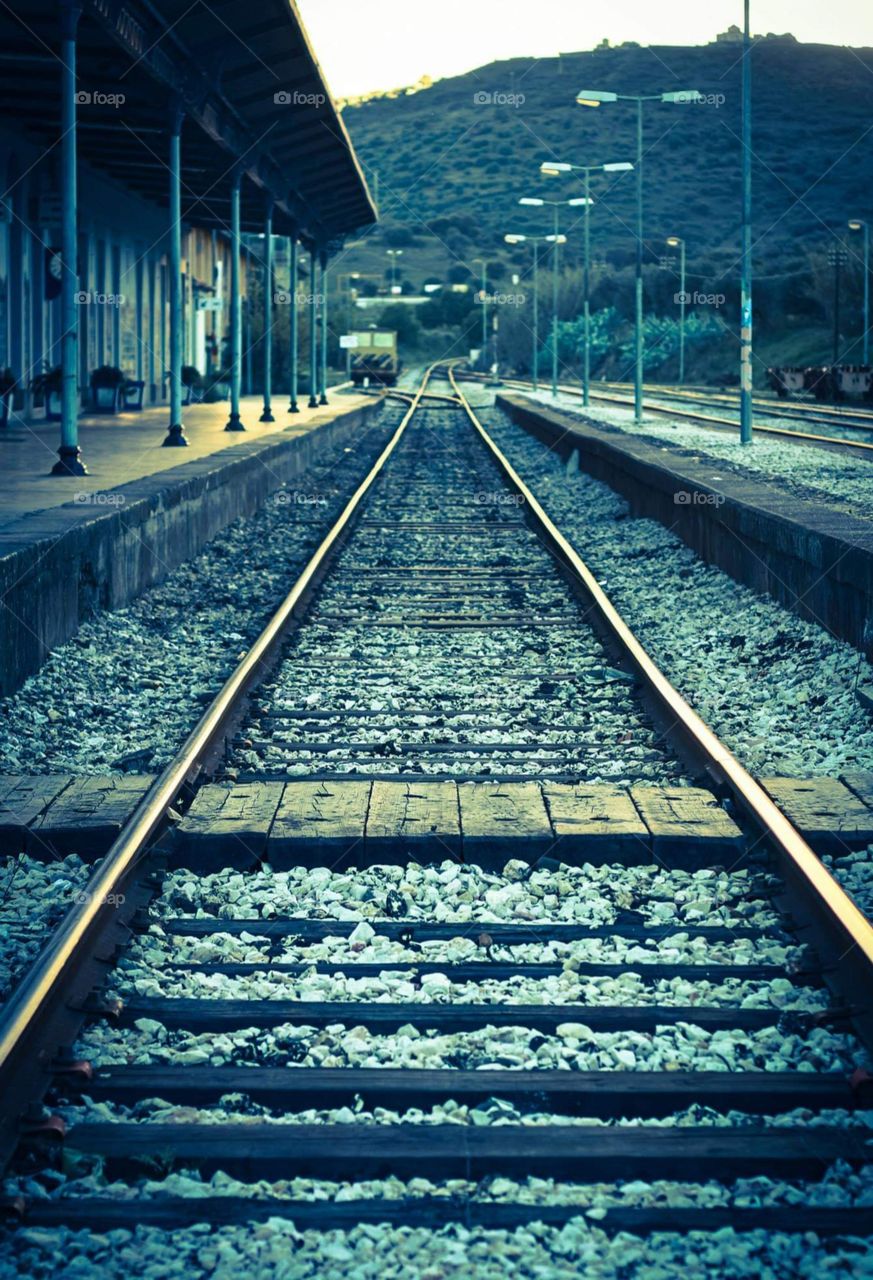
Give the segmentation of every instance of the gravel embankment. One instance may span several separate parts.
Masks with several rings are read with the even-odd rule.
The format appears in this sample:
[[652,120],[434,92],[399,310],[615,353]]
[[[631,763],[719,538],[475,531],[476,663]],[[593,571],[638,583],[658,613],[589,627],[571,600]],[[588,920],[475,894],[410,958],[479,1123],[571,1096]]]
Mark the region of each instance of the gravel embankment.
[[[857,700],[854,690],[870,671],[859,652],[815,624],[800,619],[704,563],[672,533],[656,521],[630,517],[627,503],[601,482],[567,470],[559,458],[493,408],[479,415],[556,523],[571,540],[658,665],[752,773],[791,776],[837,776],[845,768],[873,769],[873,719]],[[786,444],[785,453],[818,460],[820,451]]]
[[0,1005],[6,1001],[26,968],[37,955],[44,940],[70,907],[93,870],[75,854],[46,864],[25,854],[5,859],[0,873]]
[[42,669],[13,696],[0,700],[0,774],[70,772],[79,775],[154,771],[166,763],[288,590],[340,509],[346,495],[371,464],[396,421],[396,412],[388,407],[363,429],[353,448],[335,447],[300,477],[293,489],[281,489],[254,517],[234,522],[210,542],[199,555],[170,573],[164,582],[124,609],[100,614],[83,623],[75,637],[55,650]]

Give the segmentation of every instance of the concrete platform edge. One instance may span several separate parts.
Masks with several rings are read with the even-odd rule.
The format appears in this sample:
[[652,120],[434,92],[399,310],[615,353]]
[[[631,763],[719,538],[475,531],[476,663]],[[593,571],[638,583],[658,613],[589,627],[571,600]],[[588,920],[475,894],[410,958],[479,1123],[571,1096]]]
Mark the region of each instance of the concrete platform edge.
[[74,635],[82,621],[97,610],[120,608],[163,580],[235,519],[253,514],[276,489],[302,475],[321,452],[353,437],[363,421],[381,402],[339,413],[302,434],[280,434],[249,441],[108,491],[125,499],[120,505],[68,504],[23,516],[0,531],[0,696],[9,696],[43,665],[50,651]]

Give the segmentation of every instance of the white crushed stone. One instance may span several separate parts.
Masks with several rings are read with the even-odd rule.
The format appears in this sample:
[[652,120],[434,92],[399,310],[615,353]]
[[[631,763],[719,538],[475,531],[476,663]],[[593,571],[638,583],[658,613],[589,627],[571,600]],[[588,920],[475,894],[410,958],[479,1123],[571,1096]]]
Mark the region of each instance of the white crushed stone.
[[615,1128],[819,1128],[873,1128],[873,1111],[799,1108],[776,1115],[759,1115],[733,1110],[723,1113],[703,1105],[692,1105],[669,1116],[600,1118],[536,1111],[519,1111],[510,1101],[493,1097],[473,1107],[450,1100],[424,1111],[414,1106],[402,1112],[383,1107],[367,1110],[359,1097],[353,1106],[322,1109],[312,1108],[298,1112],[276,1111],[256,1103],[240,1092],[222,1097],[215,1106],[203,1107],[176,1104],[159,1098],[146,1098],[131,1106],[93,1100],[85,1096],[73,1104],[63,1104],[56,1109],[69,1126],[86,1123],[163,1124],[222,1124],[247,1126],[264,1123],[283,1125],[339,1124],[366,1127],[412,1124],[424,1126],[459,1125],[469,1127],[538,1127],[561,1126]]
[[84,622],[71,640],[55,649],[44,666],[14,695],[0,700],[0,774],[70,772],[79,775],[104,774],[121,768],[146,773],[165,765],[242,655],[260,631],[341,508],[344,494],[365,474],[395,419],[391,410],[372,418],[355,442],[355,449],[336,446],[298,478],[294,488],[282,489],[251,518],[235,521],[207,544],[197,556],[172,571],[162,583],[125,608],[99,614]]
[[733,925],[778,928],[779,919],[763,894],[771,883],[767,877],[743,868],[729,872],[708,869],[692,872],[665,869],[653,863],[630,867],[557,864],[557,869],[533,870],[525,863],[511,860],[500,873],[447,860],[440,864],[381,865],[345,872],[323,867],[274,872],[270,868],[247,874],[223,872],[193,875],[183,870],[170,873],[151,912],[159,918],[178,916],[224,919],[266,919],[293,915],[348,921],[390,917],[412,921],[561,921],[596,926],[614,923],[620,911],[638,911],[640,921],[680,926]]
[[873,1202],[873,1165],[855,1170],[844,1162],[836,1162],[823,1171],[820,1181],[785,1181],[761,1176],[737,1179],[728,1183],[714,1181],[690,1183],[666,1179],[581,1183],[558,1182],[549,1178],[529,1177],[520,1181],[501,1176],[484,1178],[480,1183],[455,1178],[436,1183],[420,1176],[406,1181],[394,1177],[367,1179],[351,1183],[299,1177],[276,1181],[243,1182],[220,1170],[205,1180],[197,1170],[172,1172],[163,1178],[143,1179],[136,1184],[121,1181],[107,1182],[100,1171],[75,1175],[49,1169],[34,1176],[8,1178],[3,1185],[3,1194],[43,1201],[94,1196],[133,1201],[171,1196],[203,1199],[217,1194],[245,1199],[279,1199],[305,1202],[330,1201],[341,1203],[370,1199],[391,1201],[425,1197],[468,1199],[476,1203],[563,1204],[598,1210],[611,1207],[664,1208],[734,1206],[743,1207],[808,1204],[823,1207],[869,1207]]
[[[873,720],[856,699],[855,688],[870,671],[861,654],[814,623],[805,621],[700,560],[678,537],[656,521],[631,517],[627,503],[607,486],[581,473],[569,474],[559,457],[494,409],[482,411],[483,421],[559,527],[575,545],[612,600],[663,672],[754,775],[837,776],[846,768],[873,769]],[[818,468],[822,450],[786,445],[777,448]],[[749,458],[770,447],[760,442],[741,456]],[[864,462],[868,499],[873,486]],[[681,607],[665,608],[664,601],[681,602]]]
[[711,1031],[691,1023],[657,1027],[656,1031],[595,1032],[581,1022],[562,1023],[555,1034],[545,1034],[524,1025],[524,1011],[520,1008],[518,1025],[456,1033],[422,1032],[411,1023],[390,1034],[377,1034],[360,1025],[332,1024],[324,1029],[287,1024],[267,1029],[245,1027],[226,1033],[194,1034],[184,1029],[169,1029],[153,1018],[139,1018],[131,1028],[95,1024],[83,1030],[75,1052],[98,1066],[114,1063],[193,1065],[260,1064],[317,1067],[364,1067],[492,1069],[661,1070],[849,1071],[870,1064],[869,1056],[852,1036],[816,1027],[803,1034],[776,1026],[750,1031],[727,1029]]
[[762,981],[731,979],[718,983],[701,979],[663,978],[648,982],[642,973],[630,971],[617,977],[579,975],[569,970],[555,977],[534,978],[519,976],[498,980],[455,981],[449,973],[425,973],[419,977],[386,969],[377,977],[348,974],[320,974],[312,970],[296,978],[267,968],[263,974],[231,975],[156,969],[150,964],[137,965],[124,961],[111,978],[111,994],[127,1000],[133,997],[156,997],[237,1000],[241,999],[337,1002],[436,1004],[483,1004],[531,1006],[576,1005],[647,1005],[693,1007],[771,1008],[809,1012],[824,1010],[829,1002],[824,988],[797,986],[785,977]]
[[46,938],[71,906],[93,870],[76,855],[44,862],[23,853],[3,859],[0,869],[0,1005],[8,998],[25,969],[37,955]]
[[457,1223],[439,1230],[364,1224],[345,1230],[299,1232],[291,1221],[275,1217],[255,1226],[212,1229],[206,1224],[170,1232],[139,1226],[102,1233],[26,1228],[7,1237],[0,1275],[42,1278],[63,1275],[65,1280],[98,1274],[108,1280],[128,1280],[132,1274],[154,1280],[159,1276],[282,1276],[292,1280],[350,1280],[470,1280],[506,1280],[507,1275],[528,1275],[550,1280],[578,1280],[579,1274],[596,1274],[599,1280],[671,1280],[678,1275],[736,1280],[763,1275],[769,1280],[838,1280],[873,1275],[873,1254],[863,1240],[823,1241],[811,1232],[791,1234],[727,1229],[711,1233],[658,1233],[643,1239],[624,1232],[612,1237],[581,1215],[560,1229],[536,1223],[510,1231],[467,1228]]

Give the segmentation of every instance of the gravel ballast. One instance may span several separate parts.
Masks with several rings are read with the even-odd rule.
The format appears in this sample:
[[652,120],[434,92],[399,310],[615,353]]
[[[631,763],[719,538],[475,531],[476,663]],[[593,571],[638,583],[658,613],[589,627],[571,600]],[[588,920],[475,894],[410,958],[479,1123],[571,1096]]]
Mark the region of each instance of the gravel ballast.
[[[869,669],[859,652],[815,624],[800,619],[700,560],[678,537],[656,521],[631,517],[627,503],[605,484],[567,468],[557,456],[494,408],[479,411],[483,422],[561,530],[570,539],[657,664],[708,724],[754,775],[837,776],[846,768],[873,769],[873,720],[855,696]],[[790,445],[772,446],[816,466],[822,451]],[[862,463],[867,487],[870,492],[869,463]],[[759,441],[753,453],[771,448]]]

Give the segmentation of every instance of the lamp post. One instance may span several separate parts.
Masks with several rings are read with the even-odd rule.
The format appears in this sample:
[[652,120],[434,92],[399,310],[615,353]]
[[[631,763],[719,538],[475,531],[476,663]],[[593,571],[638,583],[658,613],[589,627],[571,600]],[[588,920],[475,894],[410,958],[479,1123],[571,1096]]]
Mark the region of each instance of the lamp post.
[[[540,243],[551,243],[552,236],[532,236],[524,234],[507,234],[504,238],[506,243],[513,245],[528,243],[533,245],[533,321],[532,332],[533,342],[532,365],[532,382],[534,391],[538,391],[539,365],[539,325],[538,266],[539,254],[538,247]],[[566,236],[561,236],[558,243],[566,243]]]
[[590,166],[553,162],[544,162],[541,166],[541,173],[547,176],[558,176],[567,172],[582,172],[584,176],[584,194],[586,201],[584,208],[584,256],[583,289],[584,296],[583,313],[584,332],[583,339],[583,406],[589,406],[590,365],[590,209],[593,202],[590,198],[590,175],[595,172],[619,172],[632,170],[634,166],[629,162],[619,162]]
[[869,224],[866,220],[858,219],[850,219],[848,225],[851,231],[863,231],[863,329],[863,354],[862,359],[865,366],[869,365],[870,300],[869,285],[869,269],[870,231]]
[[562,206],[571,207],[587,206],[590,202],[589,197],[580,197],[567,200],[555,201],[537,197],[526,197],[519,200],[521,206],[539,207],[550,206],[553,210],[553,234],[545,238],[553,245],[552,332],[552,371],[551,388],[553,397],[557,395],[558,370],[558,287],[559,247],[561,243],[566,243],[566,236],[561,236],[559,230],[559,211]]
[[396,259],[403,254],[403,249],[387,249],[387,254],[391,260],[391,283],[390,285],[392,297],[396,289]]
[[634,421],[637,426],[642,423],[643,368],[644,358],[643,315],[643,104],[648,101],[667,103],[689,103],[702,101],[702,96],[697,90],[672,91],[659,94],[639,95],[620,94],[612,92],[584,89],[577,94],[576,101],[579,105],[598,109],[602,104],[620,101],[630,101],[636,104],[636,130],[637,138],[636,161],[637,186],[636,233],[637,242],[636,263],[635,312],[635,360]]
[[683,237],[671,236],[666,239],[666,243],[672,247],[680,247],[680,294],[679,298],[680,306],[679,372],[679,384],[684,386],[685,374],[685,329],[686,307],[686,243]]
[[742,444],[752,443],[753,421],[752,391],[753,387],[752,353],[753,348],[752,263],[751,104],[751,63],[750,0],[744,0],[744,17],[742,75],[742,227],[741,294],[740,381],[740,439]]

